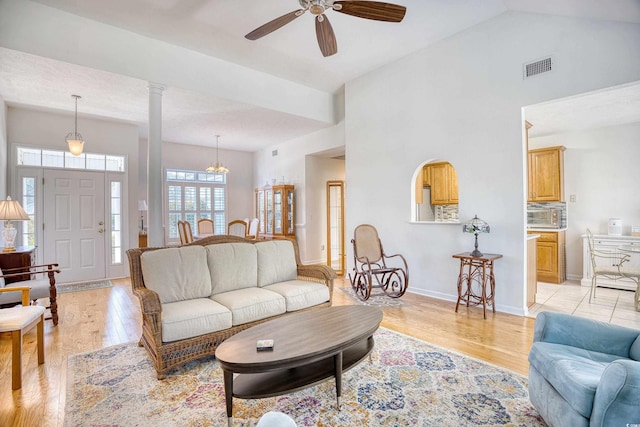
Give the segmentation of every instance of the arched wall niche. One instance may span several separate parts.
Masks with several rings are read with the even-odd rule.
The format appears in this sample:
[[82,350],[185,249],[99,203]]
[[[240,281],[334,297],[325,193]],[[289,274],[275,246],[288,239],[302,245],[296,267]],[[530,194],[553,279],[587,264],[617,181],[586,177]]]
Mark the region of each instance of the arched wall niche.
[[459,223],[459,213],[458,184],[457,171],[451,163],[444,159],[430,159],[420,164],[413,173],[411,184],[411,221],[418,223]]

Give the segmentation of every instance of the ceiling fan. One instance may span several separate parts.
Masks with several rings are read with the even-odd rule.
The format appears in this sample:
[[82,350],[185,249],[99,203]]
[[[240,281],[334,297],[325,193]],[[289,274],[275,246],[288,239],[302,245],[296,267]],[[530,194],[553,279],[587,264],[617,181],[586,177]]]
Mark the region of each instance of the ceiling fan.
[[406,7],[390,3],[362,0],[298,0],[302,8],[283,15],[253,30],[244,37],[250,40],[256,40],[280,28],[309,11],[315,16],[316,35],[320,49],[325,58],[337,53],[337,43],[333,29],[327,17],[324,12],[329,9],[342,13],[366,19],[390,22],[401,22],[406,12]]

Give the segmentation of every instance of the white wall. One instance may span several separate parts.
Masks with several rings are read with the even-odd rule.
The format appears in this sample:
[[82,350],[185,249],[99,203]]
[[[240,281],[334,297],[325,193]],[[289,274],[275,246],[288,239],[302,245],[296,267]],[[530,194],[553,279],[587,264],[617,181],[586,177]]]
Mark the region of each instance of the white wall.
[[[509,12],[348,83],[345,98],[346,175],[348,183],[347,234],[359,223],[370,223],[377,227],[387,252],[402,252],[407,258],[411,272],[409,291],[452,300],[457,298],[456,282],[460,265],[451,255],[473,249],[473,236],[463,234],[460,225],[410,223],[411,178],[417,167],[427,159],[440,158],[450,161],[458,172],[461,222],[477,214],[491,225],[491,233],[479,237],[480,251],[503,254],[505,258],[495,261],[497,310],[520,314],[525,313],[525,193],[522,106],[629,82],[640,79],[640,25]],[[522,81],[522,64],[553,54],[557,65],[551,73]]]
[[[313,217],[315,208],[308,210],[308,199],[313,205],[325,195],[316,188],[307,191],[305,156],[344,146],[344,121],[337,125],[314,133],[309,135],[266,148],[255,153],[254,162],[254,186],[258,187],[263,186],[274,178],[279,182],[284,178],[284,183],[296,185],[294,193],[296,213],[294,219],[296,227],[296,236],[300,251],[301,260],[306,263],[317,258],[316,245],[322,238],[315,229],[308,230],[307,225],[309,220],[308,215]],[[272,150],[278,150],[278,156],[272,156]]]
[[[9,190],[7,187],[9,171],[8,166],[8,152],[6,116],[7,116],[7,107],[1,95],[0,97],[0,172],[0,195],[0,199],[6,199]],[[2,224],[3,228],[4,224]]]
[[[556,134],[543,137],[531,138],[529,142],[531,148],[563,145],[567,148],[564,154],[565,196],[568,208],[567,250],[567,277],[573,279],[582,279],[582,236],[589,227],[594,234],[607,234],[608,222],[609,217],[621,217],[623,222],[623,234],[630,235],[632,225],[640,225],[640,193],[637,188],[640,181],[640,123],[623,125],[585,131]],[[576,195],[576,203],[569,202],[569,195]]]

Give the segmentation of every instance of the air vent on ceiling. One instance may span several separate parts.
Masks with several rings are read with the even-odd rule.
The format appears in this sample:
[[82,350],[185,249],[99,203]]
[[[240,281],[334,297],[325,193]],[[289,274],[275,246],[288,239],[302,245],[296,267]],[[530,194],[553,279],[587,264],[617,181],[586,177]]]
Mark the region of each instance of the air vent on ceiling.
[[553,61],[552,57],[548,57],[543,59],[537,60],[533,62],[527,63],[523,65],[523,78],[525,79],[544,73],[552,71],[553,67]]
[[277,150],[272,150],[272,156],[278,156],[278,150],[276,149]]

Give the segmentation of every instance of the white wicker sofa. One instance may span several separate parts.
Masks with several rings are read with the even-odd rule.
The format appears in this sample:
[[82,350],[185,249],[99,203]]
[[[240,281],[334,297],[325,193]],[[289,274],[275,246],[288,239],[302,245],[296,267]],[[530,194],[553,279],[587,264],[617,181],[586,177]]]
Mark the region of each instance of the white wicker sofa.
[[223,340],[248,327],[291,312],[331,305],[334,271],[325,265],[301,265],[296,242],[292,240],[255,241],[233,236],[212,236],[181,247],[131,249],[127,251],[130,264],[132,287],[140,302],[142,315],[142,335],[139,344],[146,348],[155,366],[158,379],[164,379],[168,371],[189,361],[215,354],[215,349]]

